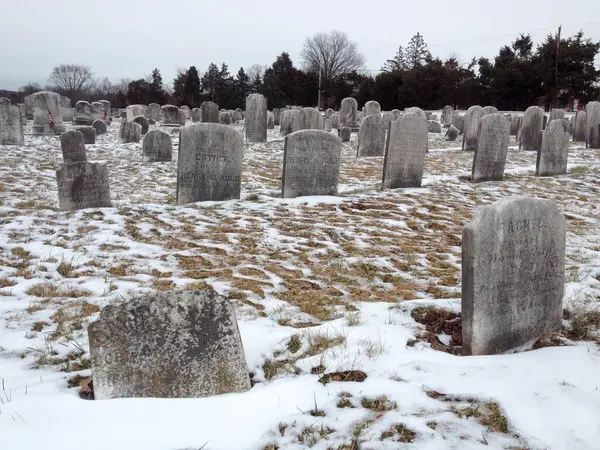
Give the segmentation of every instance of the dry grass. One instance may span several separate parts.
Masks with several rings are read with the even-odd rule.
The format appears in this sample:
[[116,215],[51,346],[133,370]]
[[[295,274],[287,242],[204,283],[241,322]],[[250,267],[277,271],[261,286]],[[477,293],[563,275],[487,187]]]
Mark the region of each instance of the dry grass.
[[24,291],[28,295],[46,298],[63,298],[61,297],[74,298],[87,297],[92,295],[91,291],[84,289],[80,289],[74,286],[66,286],[64,287],[58,286],[49,282],[43,282],[31,286]]

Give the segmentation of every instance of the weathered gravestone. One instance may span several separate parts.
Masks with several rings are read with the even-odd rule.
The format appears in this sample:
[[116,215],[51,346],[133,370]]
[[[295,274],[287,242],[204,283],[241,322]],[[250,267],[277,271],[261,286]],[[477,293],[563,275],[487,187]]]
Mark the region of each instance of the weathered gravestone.
[[379,115],[368,115],[360,124],[358,135],[357,157],[384,156],[385,146],[386,129],[384,121]]
[[107,133],[107,125],[105,121],[101,120],[96,120],[92,123],[92,127],[96,130],[95,131],[96,136]]
[[25,125],[26,125],[27,122],[25,104],[23,103],[18,103],[17,106],[18,107],[21,120],[22,124]]
[[201,121],[201,109],[199,108],[193,108],[191,112],[191,119],[193,123],[197,123]]
[[281,113],[281,109],[279,108],[273,108],[273,112],[274,126],[278,126],[280,125]]
[[142,105],[128,105],[125,110],[127,121],[131,122],[133,121],[135,117],[141,116],[145,116],[149,109]]
[[454,117],[454,110],[452,106],[448,105],[447,105],[443,108],[442,113],[442,124],[446,127],[448,127],[452,125]]
[[178,118],[178,125],[183,126],[185,126],[187,121],[187,115],[186,111],[180,108],[179,108],[177,112]]
[[88,208],[111,207],[108,174],[107,168],[97,163],[77,162],[70,164],[66,164],[59,169],[56,173],[58,187],[59,207],[61,211],[69,211]]
[[586,117],[587,123],[586,127],[587,147],[593,149],[600,149],[600,102],[596,101],[591,101],[586,106]]
[[152,119],[156,122],[159,122],[161,119],[161,114],[162,110],[160,105],[156,103],[150,103],[150,104],[147,111],[149,116],[148,119]]
[[[243,116],[241,111],[235,110],[232,113],[232,120],[234,123],[238,123],[239,121],[243,120]],[[282,115],[282,112],[281,113]]]
[[298,114],[298,124],[299,130],[314,129],[323,130],[323,123],[321,113],[315,108],[310,107],[306,107],[301,109]]
[[394,120],[395,120],[402,115],[401,111],[397,109],[394,109],[391,111],[394,116]]
[[383,119],[386,130],[389,128],[390,123],[394,120],[395,120],[393,113],[389,112],[384,112],[382,115],[382,119]]
[[493,114],[498,113],[498,109],[496,107],[492,106],[487,106],[483,107],[483,115]]
[[420,187],[422,183],[425,157],[428,147],[428,131],[426,122],[415,113],[406,113],[396,120],[391,122],[388,134],[383,169],[382,189],[391,189],[413,187]]
[[349,127],[342,127],[338,129],[338,135],[341,139],[342,142],[349,142],[351,138],[351,133],[352,129]]
[[249,390],[251,386],[242,343],[233,307],[229,300],[219,295],[211,288],[201,291],[167,292],[135,298],[123,304],[106,306],[101,312],[98,320],[88,327],[95,399],[148,397],[167,398],[196,398]]
[[570,138],[569,134],[565,129],[563,119],[556,119],[551,122],[543,133],[541,147],[537,154],[536,171],[536,176],[550,176],[564,174],[567,172],[567,163]]
[[267,129],[274,129],[275,125],[274,120],[274,115],[272,112],[268,111],[267,114]]
[[90,126],[75,126],[74,129],[82,133],[84,137],[84,140],[85,144],[95,144],[96,134],[96,130],[94,127]]
[[479,135],[476,149],[473,158],[471,182],[495,181],[500,181],[503,177],[508,147],[510,127],[510,121],[500,113],[498,113],[484,115],[481,119],[479,127]]
[[418,107],[411,107],[405,109],[405,114],[409,113],[413,113],[418,115],[420,117],[427,122],[428,118],[427,113],[420,108]]
[[510,136],[517,136],[518,129],[519,127],[519,120],[521,116],[512,115],[510,119],[511,125],[510,132]]
[[240,198],[241,178],[243,154],[243,135],[232,127],[220,124],[202,123],[192,125],[181,129],[180,133],[177,178],[177,204],[183,204],[204,201],[220,201]]
[[332,130],[332,122],[330,118],[325,118],[323,127],[324,131],[329,132],[333,131]]
[[340,127],[344,127],[355,128],[358,123],[358,118],[357,111],[358,107],[357,102],[354,98],[348,97],[342,100],[340,110]]
[[141,126],[141,134],[145,134],[148,132],[150,124],[149,123],[148,119],[147,119],[143,116],[137,116],[131,121],[138,124]]
[[11,105],[11,102],[9,98],[4,97],[0,97],[0,106],[7,106]]
[[332,134],[321,130],[300,130],[286,136],[284,146],[284,159],[282,185],[282,198],[293,198],[301,196],[320,195],[337,195],[341,153],[341,140]]
[[519,131],[519,147],[522,150],[537,151],[541,148],[541,135],[543,127],[544,114],[544,110],[537,106],[530,106],[525,112],[523,116]]
[[227,111],[223,112],[220,112],[219,115],[219,123],[222,124],[226,125],[230,125],[232,121],[231,114]]
[[33,118],[32,133],[37,134],[47,134],[53,132],[50,127],[49,122],[50,115],[52,116],[54,123],[54,131],[56,133],[64,132],[66,128],[63,122],[62,111],[60,105],[60,95],[53,92],[43,91],[32,94],[31,96],[33,103]]
[[91,117],[92,123],[96,120],[104,120],[105,114],[105,106],[103,103],[99,102],[93,102],[90,104],[91,110]]
[[566,226],[564,217],[552,201],[525,197],[510,197],[478,209],[473,220],[464,227],[462,240],[462,350],[464,355],[481,355],[496,354],[512,349],[544,335],[562,329],[562,305],[564,290]]
[[219,123],[219,108],[217,104],[211,101],[206,101],[201,104],[201,119],[202,123]]
[[299,110],[287,109],[282,111],[281,115],[280,136],[283,137],[287,136],[287,135],[299,130],[299,123],[298,118]]
[[173,105],[163,105],[161,108],[161,121],[163,125],[172,126],[179,126],[179,108]]
[[172,160],[172,141],[170,135],[160,130],[151,130],[144,137],[142,146],[143,152],[143,162],[163,162]]
[[549,123],[554,120],[559,119],[564,119],[565,115],[565,111],[561,109],[552,109],[549,116],[548,123]]
[[335,111],[331,108],[327,108],[324,113],[324,117],[327,118],[331,118]]
[[70,164],[78,162],[87,162],[84,136],[82,132],[77,130],[72,130],[63,133],[59,136],[64,164]]
[[110,101],[106,100],[99,100],[99,103],[102,103],[104,106],[104,111],[105,117],[103,117],[103,120],[109,120],[111,116],[111,105]]
[[76,104],[74,118],[73,123],[76,125],[92,125],[91,105],[86,101],[78,101]]
[[431,133],[441,133],[442,131],[440,122],[439,122],[435,120],[429,120],[427,123],[428,131]]
[[185,105],[180,107],[180,109],[185,113],[186,119],[186,120],[191,118],[191,111],[189,107]]
[[575,122],[573,134],[573,141],[586,142],[586,131],[587,119],[585,111],[577,111],[575,118]]
[[459,134],[463,134],[464,132],[465,121],[464,116],[460,116],[458,112],[455,112],[455,114],[452,125],[459,130]]
[[380,115],[381,113],[381,108],[380,104],[376,101],[371,100],[373,101],[370,101],[366,102],[363,108],[363,115],[366,119],[369,115]]
[[450,126],[447,131],[445,137],[447,141],[455,141],[458,137],[460,133],[460,131],[454,125],[450,125]]
[[23,124],[18,106],[12,105],[9,103],[0,104],[0,145],[15,145],[24,146],[24,141]]
[[332,128],[339,129],[340,127],[340,114],[338,113],[333,113],[331,117],[332,124]]
[[26,109],[26,118],[29,120],[33,120],[33,101],[31,95],[24,97],[24,102]]
[[141,125],[135,122],[131,122],[124,120],[120,124],[119,135],[120,141],[123,143],[138,143],[140,139],[142,129]]
[[464,124],[462,150],[468,151],[477,149],[477,136],[481,119],[484,115],[483,112],[483,108],[475,104],[468,109],[464,117]]
[[246,140],[249,142],[267,142],[267,100],[263,95],[256,93],[249,95],[246,100],[245,132]]
[[71,104],[71,99],[67,97],[63,96],[60,96],[60,105],[62,113],[63,118],[63,122],[72,122],[74,117],[74,110]]

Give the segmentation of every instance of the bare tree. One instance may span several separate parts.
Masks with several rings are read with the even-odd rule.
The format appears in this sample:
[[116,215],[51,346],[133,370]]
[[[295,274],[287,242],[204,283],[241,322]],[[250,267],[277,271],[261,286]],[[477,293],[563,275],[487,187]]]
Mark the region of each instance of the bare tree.
[[364,69],[366,60],[364,56],[358,50],[357,44],[349,39],[345,33],[340,31],[332,31],[328,33],[319,33],[306,39],[300,54],[305,71],[318,72],[320,66],[322,75],[324,79],[331,79],[343,74],[355,71],[360,71]]
[[82,95],[92,83],[92,75],[91,68],[88,66],[72,64],[65,64],[54,67],[49,77],[49,82],[55,86],[56,90],[74,100]]
[[262,80],[264,73],[268,66],[259,64],[253,64],[253,65],[247,68],[246,71],[247,76],[248,75],[249,79],[251,82],[258,78],[258,79]]

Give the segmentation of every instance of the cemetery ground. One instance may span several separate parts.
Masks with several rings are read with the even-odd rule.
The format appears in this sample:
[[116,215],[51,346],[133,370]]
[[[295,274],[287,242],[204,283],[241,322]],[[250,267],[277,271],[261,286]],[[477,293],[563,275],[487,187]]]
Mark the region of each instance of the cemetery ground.
[[[572,142],[567,176],[534,178],[536,152],[519,151],[511,136],[504,182],[468,183],[473,153],[460,151],[460,142],[444,142],[442,134],[430,134],[423,188],[380,191],[383,157],[356,158],[356,136],[343,145],[339,196],[281,199],[283,143],[277,128],[269,131],[267,144],[245,144],[241,200],[175,205],[178,133],[174,133],[174,162],[142,163],[141,144],[118,144],[118,122],[86,148],[89,161],[107,164],[113,207],[59,213],[55,172],[63,162],[58,137],[26,136],[25,146],[3,146],[0,167],[0,447],[8,449],[273,449],[496,448],[529,449],[594,449],[600,441],[600,356],[597,330],[600,323],[600,152]],[[198,399],[127,399],[92,401],[79,398],[89,390],[90,363],[86,329],[104,306],[156,291],[201,289],[208,285],[234,302],[253,387],[249,392]],[[563,331],[503,355],[462,357],[460,351],[461,232],[478,207],[515,194],[554,200],[567,219],[567,257]]]

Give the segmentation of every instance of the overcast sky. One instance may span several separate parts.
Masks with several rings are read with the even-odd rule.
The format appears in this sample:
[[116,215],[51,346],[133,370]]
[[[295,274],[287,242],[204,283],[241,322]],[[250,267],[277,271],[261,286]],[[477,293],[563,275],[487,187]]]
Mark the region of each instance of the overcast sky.
[[588,37],[600,42],[600,0],[461,0],[189,0],[0,0],[0,89],[15,89],[29,81],[45,84],[53,67],[64,62],[90,65],[96,77],[108,77],[113,81],[123,78],[139,79],[158,66],[166,83],[170,83],[177,69],[195,65],[202,74],[211,62],[228,64],[231,73],[256,63],[270,65],[281,51],[288,51],[296,65],[301,65],[298,57],[304,38],[318,32],[336,29],[346,32],[366,57],[368,69],[378,71],[386,59],[393,57],[399,45],[404,46],[417,31],[423,35],[433,55],[444,58],[453,53],[464,63],[476,56],[493,57],[501,45],[511,42],[519,32],[530,32],[536,43],[563,24],[563,36],[570,36],[582,28]]

